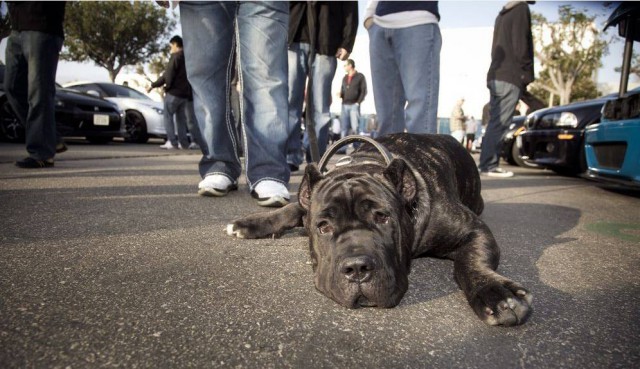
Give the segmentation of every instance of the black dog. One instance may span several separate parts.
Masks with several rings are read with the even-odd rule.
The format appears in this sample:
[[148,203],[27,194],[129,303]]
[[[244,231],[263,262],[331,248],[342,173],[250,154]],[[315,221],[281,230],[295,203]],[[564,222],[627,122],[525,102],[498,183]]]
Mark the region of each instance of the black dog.
[[349,157],[350,162],[340,165],[325,174],[313,164],[307,166],[299,191],[298,202],[271,212],[255,214],[236,220],[227,227],[227,233],[240,238],[261,238],[279,234],[296,226],[306,226],[310,240],[310,251],[317,289],[343,306],[353,308],[370,306],[395,307],[407,290],[411,259],[420,256],[448,258],[454,261],[454,275],[475,313],[488,324],[509,326],[522,323],[530,313],[532,296],[526,289],[496,272],[499,259],[499,249],[491,232],[478,216],[483,210],[479,175],[473,159],[455,139],[447,135],[425,135],[395,134],[380,138],[378,142],[393,154],[393,159],[385,159],[385,151],[377,151],[375,142],[364,144]]

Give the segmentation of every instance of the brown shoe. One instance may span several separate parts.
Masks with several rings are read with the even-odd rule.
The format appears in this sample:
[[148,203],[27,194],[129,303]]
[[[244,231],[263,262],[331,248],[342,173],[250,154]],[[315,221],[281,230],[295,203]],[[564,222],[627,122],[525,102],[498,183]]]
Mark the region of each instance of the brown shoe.
[[56,149],[55,147],[56,153],[62,153],[68,150],[68,149],[67,145],[63,142],[59,142],[61,143],[56,144]]

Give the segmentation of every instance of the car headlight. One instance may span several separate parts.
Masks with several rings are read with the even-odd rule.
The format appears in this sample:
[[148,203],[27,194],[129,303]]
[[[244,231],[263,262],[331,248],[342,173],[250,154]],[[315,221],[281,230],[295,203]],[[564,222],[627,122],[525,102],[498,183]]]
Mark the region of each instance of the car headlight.
[[560,115],[558,122],[557,121],[556,126],[561,127],[569,127],[573,128],[577,127],[578,123],[578,120],[575,114],[570,112],[562,112]]
[[550,128],[554,127],[561,128],[573,128],[577,127],[578,123],[578,119],[574,113],[570,112],[563,112],[561,113],[556,113],[547,115],[541,118],[539,126],[542,128]]
[[165,114],[164,113],[163,109],[155,107],[152,107],[152,111],[153,109],[157,114],[161,115]]

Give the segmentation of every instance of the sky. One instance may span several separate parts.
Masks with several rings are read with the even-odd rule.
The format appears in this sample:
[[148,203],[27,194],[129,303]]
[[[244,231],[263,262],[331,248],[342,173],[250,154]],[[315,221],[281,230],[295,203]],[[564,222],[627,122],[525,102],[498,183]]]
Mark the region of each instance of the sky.
[[[507,1],[464,1],[447,0],[438,2],[441,16],[440,26],[443,38],[443,47],[441,53],[441,70],[439,116],[447,117],[459,97],[465,97],[465,113],[479,117],[483,105],[488,99],[488,91],[486,87],[486,74],[490,61],[490,51],[494,19]],[[603,65],[598,74],[598,83],[604,88],[603,93],[613,92],[619,83],[620,75],[613,70],[622,63],[623,41],[618,37],[615,29],[609,29],[604,36],[608,38],[612,38],[616,41],[611,44],[609,54],[603,58]],[[62,84],[77,81],[109,81],[108,73],[91,62],[81,63],[60,61],[58,68],[57,81]],[[559,6],[569,4],[578,9],[586,9],[589,13],[601,15],[597,20],[599,29],[613,8],[605,8],[602,1],[539,1],[531,6],[531,10],[542,14],[550,21],[556,20]],[[362,25],[367,0],[359,0],[360,24],[355,46],[351,56],[356,62],[357,69],[364,74],[370,87],[370,75],[367,32]],[[374,113],[373,98],[370,91],[362,106],[363,113]],[[338,92],[343,73],[339,64],[333,84],[332,90]],[[0,45],[0,60],[4,61],[5,40]],[[340,112],[339,101],[335,101],[331,111]],[[174,33],[180,35],[179,21]],[[128,76],[122,74],[121,79]]]

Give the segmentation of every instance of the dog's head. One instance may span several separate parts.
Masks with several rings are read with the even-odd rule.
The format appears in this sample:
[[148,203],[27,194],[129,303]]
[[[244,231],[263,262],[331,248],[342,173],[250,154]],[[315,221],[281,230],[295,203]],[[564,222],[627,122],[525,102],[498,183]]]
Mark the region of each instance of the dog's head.
[[318,290],[345,307],[354,308],[371,306],[382,307],[394,307],[399,303],[407,289],[413,239],[412,208],[417,195],[416,179],[407,164],[402,159],[395,159],[385,168],[373,163],[335,169],[323,176],[314,164],[307,166],[298,196],[300,204],[306,211],[305,223],[309,234],[311,259],[313,264],[315,285]]

